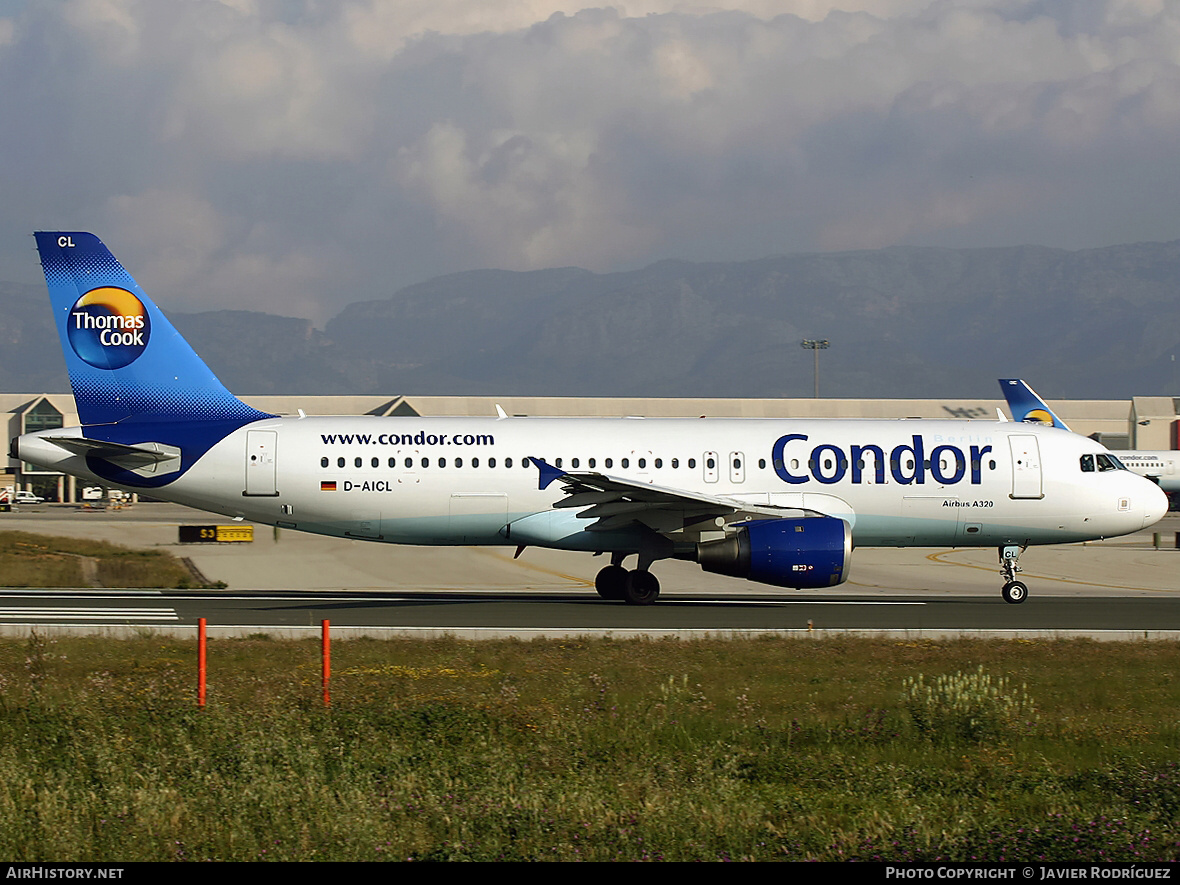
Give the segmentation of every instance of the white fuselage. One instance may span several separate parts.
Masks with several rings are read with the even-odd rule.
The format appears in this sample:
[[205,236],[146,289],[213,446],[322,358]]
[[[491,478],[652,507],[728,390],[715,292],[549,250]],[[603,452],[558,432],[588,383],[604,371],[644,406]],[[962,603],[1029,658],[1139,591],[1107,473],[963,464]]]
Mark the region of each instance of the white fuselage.
[[[317,533],[408,544],[533,544],[578,550],[609,550],[627,546],[624,540],[582,531],[575,513],[551,509],[564,496],[557,484],[540,490],[534,456],[566,471],[598,473],[673,491],[731,500],[754,506],[792,508],[840,517],[851,525],[856,546],[997,546],[1072,542],[1135,532],[1166,513],[1166,498],[1156,485],[1126,470],[1081,471],[1080,456],[1107,451],[1096,442],[1062,430],[1024,424],[971,421],[872,421],[733,419],[662,419],[282,417],[257,421],[230,433],[171,483],[143,490],[155,497],[230,516]],[[82,435],[76,428],[25,435],[18,442],[21,459],[96,481],[84,458],[39,437]],[[696,526],[692,540],[707,536]]]

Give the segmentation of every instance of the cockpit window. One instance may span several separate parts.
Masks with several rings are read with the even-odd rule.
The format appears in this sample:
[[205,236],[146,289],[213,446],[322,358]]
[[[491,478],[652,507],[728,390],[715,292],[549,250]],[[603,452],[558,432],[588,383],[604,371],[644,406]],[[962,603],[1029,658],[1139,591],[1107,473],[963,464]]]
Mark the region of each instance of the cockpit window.
[[1080,468],[1082,472],[1103,472],[1113,470],[1127,470],[1126,466],[1116,457],[1108,453],[1100,453],[1098,454],[1088,454],[1080,456]]

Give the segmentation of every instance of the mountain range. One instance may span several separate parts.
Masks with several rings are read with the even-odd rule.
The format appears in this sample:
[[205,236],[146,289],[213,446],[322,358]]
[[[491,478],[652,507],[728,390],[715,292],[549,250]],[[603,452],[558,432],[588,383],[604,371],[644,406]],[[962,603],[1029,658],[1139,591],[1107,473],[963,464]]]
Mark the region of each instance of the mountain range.
[[[1180,240],[1071,251],[1034,246],[980,249],[900,247],[852,252],[787,255],[740,262],[663,261],[631,272],[600,274],[572,267],[522,272],[480,270],[446,275],[393,292],[387,299],[351,303],[320,330],[307,320],[246,310],[183,314],[169,309],[167,293],[151,292],[181,332],[232,391],[245,394],[350,394],[763,397],[807,397],[813,393],[814,354],[799,345],[802,338],[828,338],[831,348],[820,352],[820,395],[836,397],[996,397],[996,377],[1024,376],[1044,397],[1087,399],[1172,394],[1180,390]],[[40,287],[0,283],[0,391],[57,392],[69,389],[45,297]]]

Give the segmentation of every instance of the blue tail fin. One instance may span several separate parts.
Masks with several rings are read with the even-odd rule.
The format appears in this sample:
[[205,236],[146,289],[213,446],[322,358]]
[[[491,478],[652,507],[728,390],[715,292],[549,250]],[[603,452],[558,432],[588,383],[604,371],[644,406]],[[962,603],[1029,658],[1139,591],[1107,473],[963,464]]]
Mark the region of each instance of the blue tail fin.
[[85,232],[37,232],[35,236],[80,418],[89,428],[95,425],[134,425],[204,421],[240,423],[271,417],[237,400],[219,381],[99,239]]
[[1068,430],[1067,425],[1053,413],[1039,396],[1021,379],[1000,379],[999,383],[1012,413],[1012,420],[1019,422],[1039,423]]

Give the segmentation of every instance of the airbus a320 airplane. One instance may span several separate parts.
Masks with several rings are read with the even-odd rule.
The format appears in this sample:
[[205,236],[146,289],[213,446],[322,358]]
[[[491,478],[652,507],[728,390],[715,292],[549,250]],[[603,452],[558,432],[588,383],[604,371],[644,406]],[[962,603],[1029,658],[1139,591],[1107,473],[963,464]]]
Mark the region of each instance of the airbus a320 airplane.
[[[595,581],[600,596],[638,605],[654,603],[660,591],[651,564],[669,557],[694,561],[707,571],[789,588],[827,588],[847,581],[853,546],[989,546],[999,549],[1005,601],[1022,602],[1028,588],[1016,578],[1019,555],[1027,545],[1073,542],[1136,532],[1163,517],[1167,500],[1156,485],[1123,469],[1086,470],[1110,456],[1100,444],[1060,429],[1015,423],[907,420],[633,419],[354,417],[286,417],[259,412],[228,392],[96,236],[87,233],[41,232],[35,236],[82,426],[26,434],[13,440],[11,456],[39,466],[229,516],[314,533],[402,544],[535,546],[611,554]],[[634,570],[623,567],[628,556],[638,557]]]

